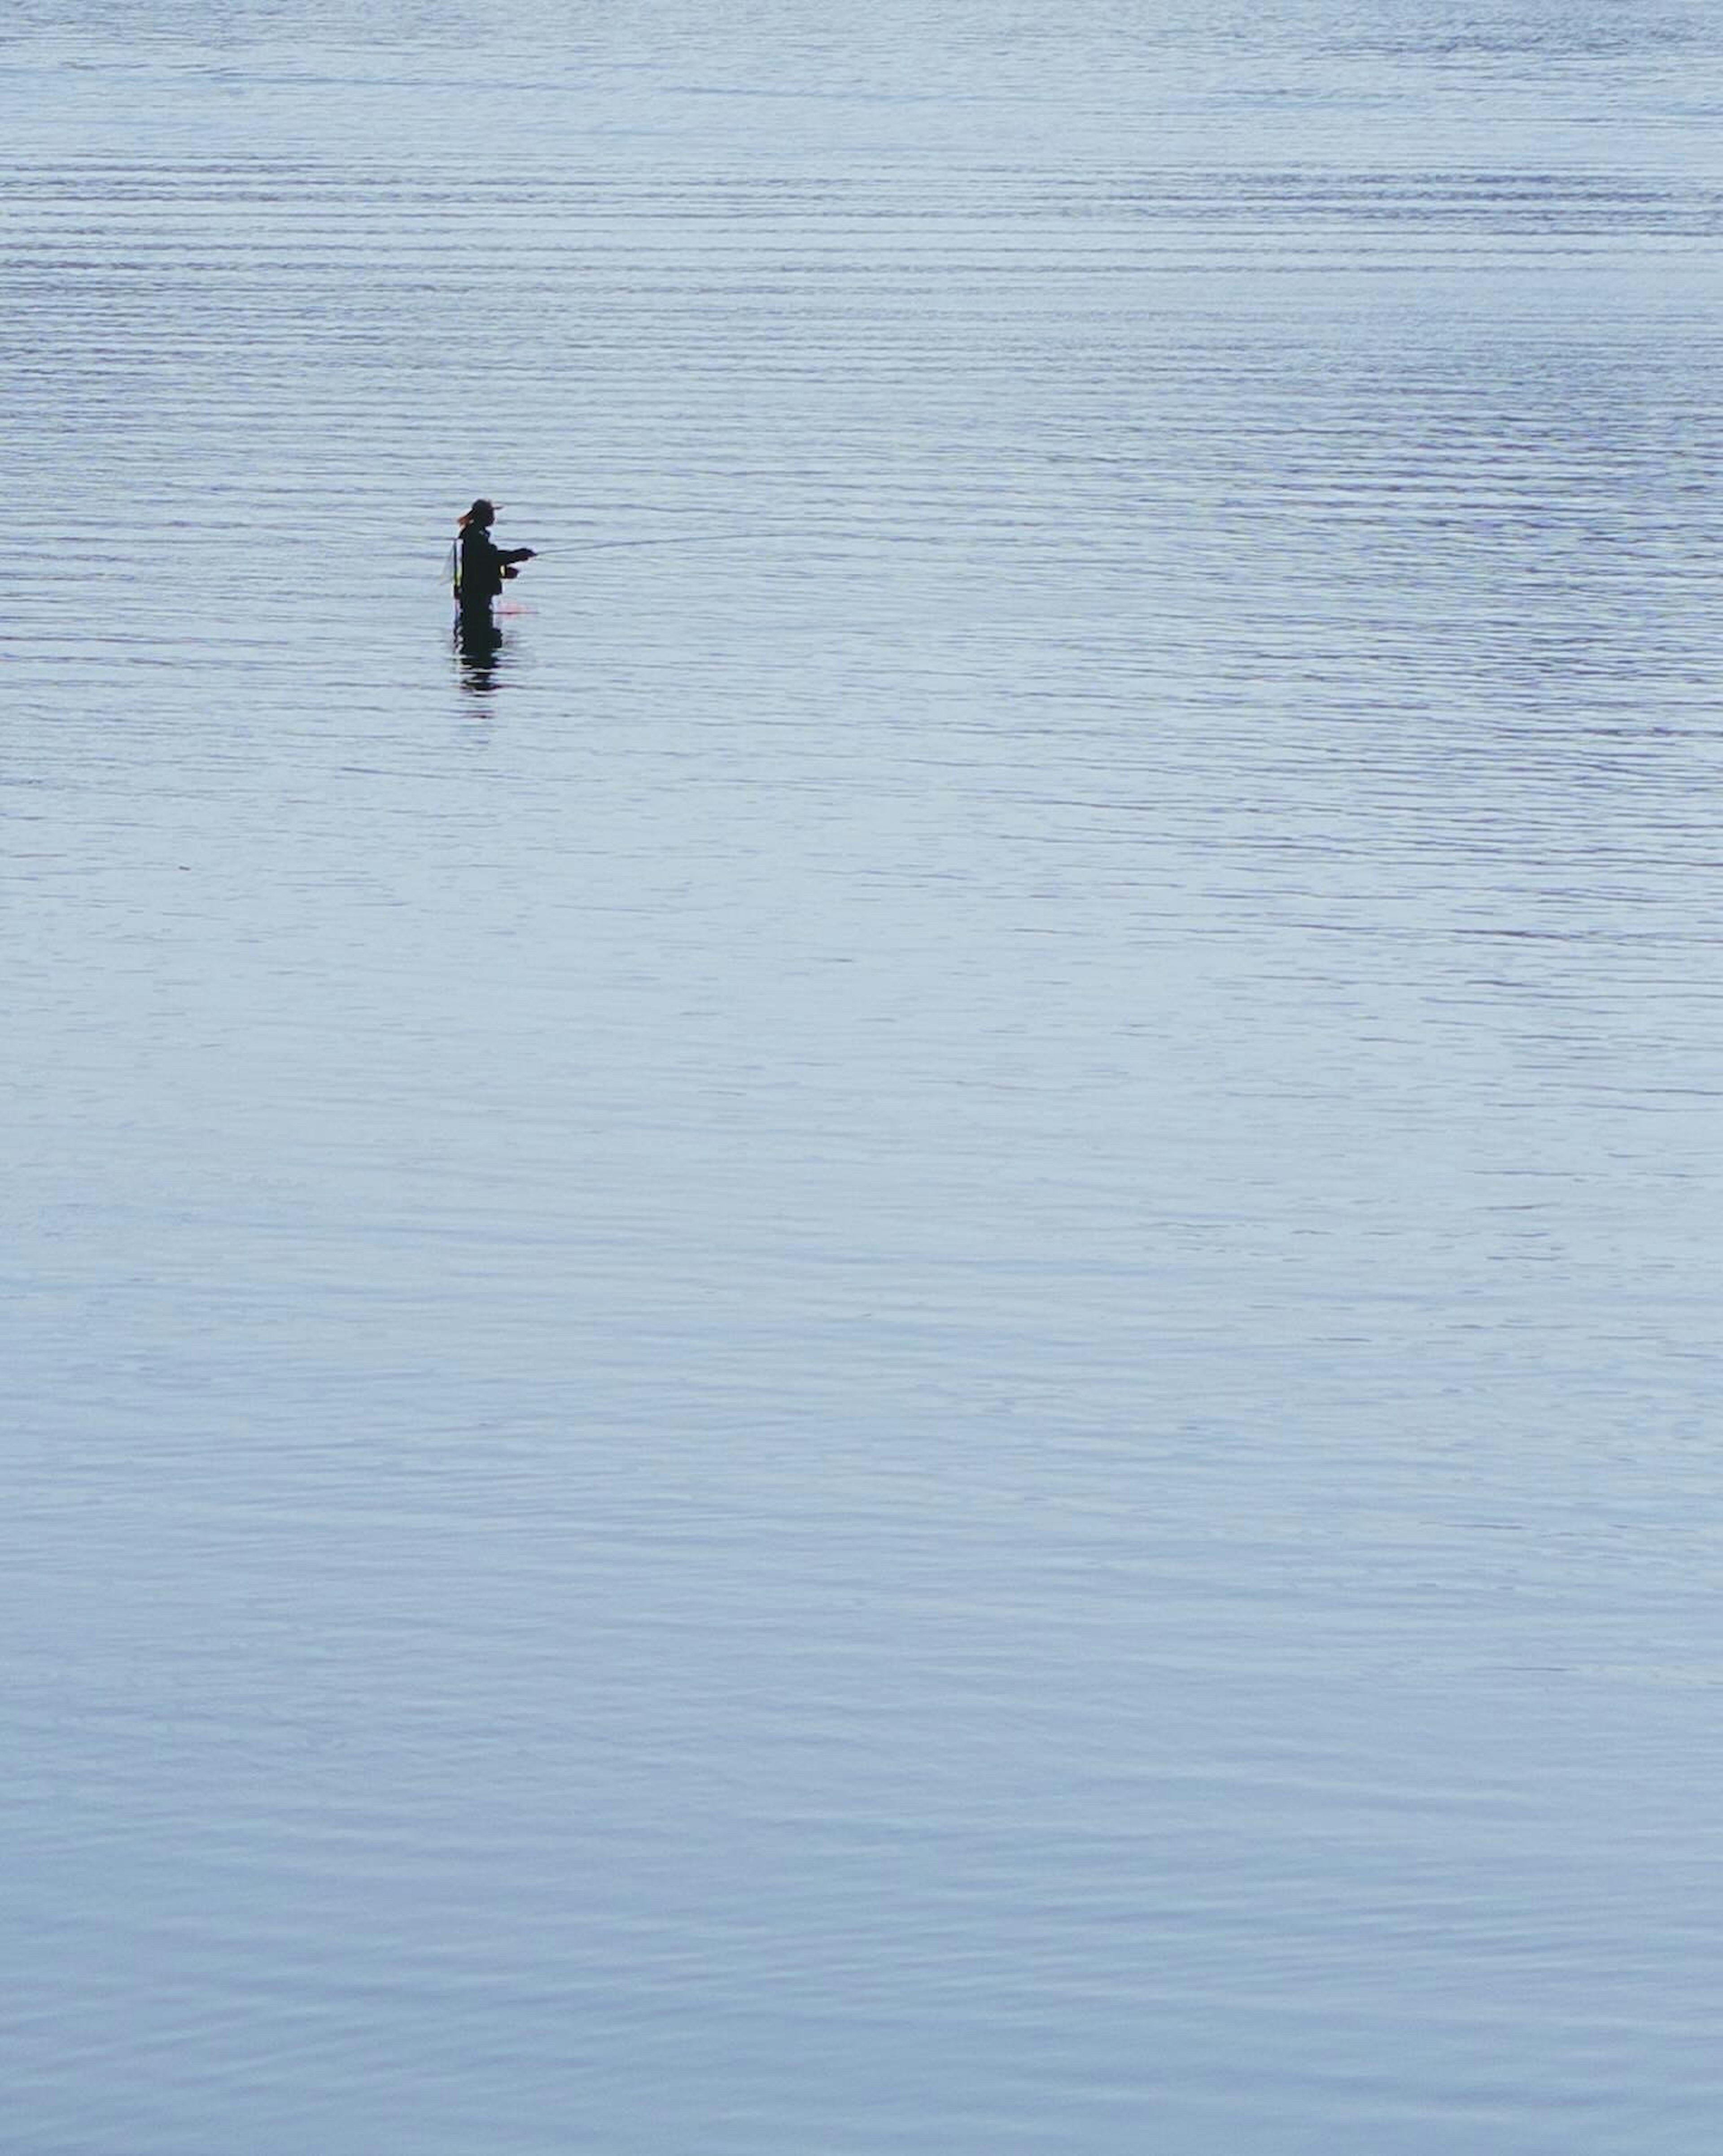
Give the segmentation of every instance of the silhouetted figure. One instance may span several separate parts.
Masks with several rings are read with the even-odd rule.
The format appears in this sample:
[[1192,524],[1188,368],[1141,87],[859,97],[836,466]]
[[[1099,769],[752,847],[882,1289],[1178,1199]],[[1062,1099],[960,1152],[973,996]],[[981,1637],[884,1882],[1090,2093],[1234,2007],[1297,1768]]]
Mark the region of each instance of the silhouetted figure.
[[485,658],[494,654],[500,635],[492,619],[491,607],[505,581],[517,575],[516,564],[534,558],[533,548],[499,549],[490,535],[496,509],[490,501],[479,497],[460,520],[454,566],[454,590],[458,611],[457,634],[464,655]]

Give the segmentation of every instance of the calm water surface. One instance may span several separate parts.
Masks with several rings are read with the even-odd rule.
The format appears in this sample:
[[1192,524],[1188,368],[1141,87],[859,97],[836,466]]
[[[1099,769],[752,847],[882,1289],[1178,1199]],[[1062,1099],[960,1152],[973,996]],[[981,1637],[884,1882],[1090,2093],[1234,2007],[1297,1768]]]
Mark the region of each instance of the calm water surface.
[[[0,629],[3,1183],[0,2029],[8,2156],[1711,2156],[1721,2123],[1719,1176],[1723,32],[1697,0],[1162,0],[693,7],[13,0],[0,33],[0,378],[13,519]],[[440,567],[457,511],[483,490],[535,562],[492,667],[453,653]]]

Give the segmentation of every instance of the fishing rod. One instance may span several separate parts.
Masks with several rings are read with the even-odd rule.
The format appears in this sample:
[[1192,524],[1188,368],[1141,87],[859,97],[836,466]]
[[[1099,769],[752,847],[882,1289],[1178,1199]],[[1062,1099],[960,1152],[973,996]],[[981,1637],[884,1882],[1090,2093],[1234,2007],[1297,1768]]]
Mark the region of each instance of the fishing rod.
[[[726,531],[684,533],[642,538],[553,541],[548,548],[535,548],[531,557],[535,560],[572,552],[732,542],[743,540],[807,539],[806,530],[761,530],[746,527]],[[453,577],[458,569],[458,542],[448,549],[444,573]]]
[[536,550],[539,555],[549,552],[607,550],[711,543],[745,539],[802,538],[807,536],[803,531],[765,531],[742,529],[731,531],[678,534],[654,537],[608,540],[553,542],[550,548]]

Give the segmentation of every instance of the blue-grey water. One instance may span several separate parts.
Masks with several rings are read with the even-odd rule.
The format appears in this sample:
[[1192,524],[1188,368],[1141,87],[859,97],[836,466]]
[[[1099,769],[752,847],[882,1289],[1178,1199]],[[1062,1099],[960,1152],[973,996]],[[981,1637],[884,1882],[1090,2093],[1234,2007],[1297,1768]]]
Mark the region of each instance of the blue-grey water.
[[[0,382],[8,521],[1,607],[0,2146],[7,2156],[1711,2156],[1723,2128],[1723,1747],[1719,566],[1723,530],[1723,20],[1700,0],[1122,0],[466,5],[460,0],[11,0],[0,33]],[[452,650],[443,562],[458,511],[484,491],[531,563],[490,666]]]

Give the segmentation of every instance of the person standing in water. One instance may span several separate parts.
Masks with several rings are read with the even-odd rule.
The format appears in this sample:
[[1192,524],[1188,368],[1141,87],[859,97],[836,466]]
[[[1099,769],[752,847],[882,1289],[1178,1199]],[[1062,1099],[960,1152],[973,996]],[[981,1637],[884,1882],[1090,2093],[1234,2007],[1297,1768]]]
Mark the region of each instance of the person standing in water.
[[460,520],[454,572],[459,634],[463,644],[481,644],[496,639],[490,608],[505,581],[517,575],[516,565],[535,557],[532,548],[499,549],[490,535],[497,510],[491,501],[479,497]]

